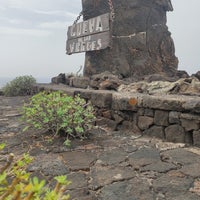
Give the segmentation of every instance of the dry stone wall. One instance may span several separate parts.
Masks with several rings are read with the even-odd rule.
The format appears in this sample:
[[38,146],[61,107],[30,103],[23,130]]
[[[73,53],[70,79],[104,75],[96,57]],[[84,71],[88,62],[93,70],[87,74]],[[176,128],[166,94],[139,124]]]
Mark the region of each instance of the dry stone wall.
[[[152,96],[148,95],[128,94],[127,96],[124,94],[113,94],[114,100],[112,106],[114,112],[121,116],[128,111],[129,115],[129,120],[125,120],[120,124],[127,126],[127,122],[131,128],[132,125],[136,129],[141,131],[145,135],[156,137],[158,137],[167,141],[171,142],[190,143],[188,144],[200,145],[200,137],[199,133],[200,129],[200,97],[190,97],[184,96],[174,95]],[[137,104],[131,108],[128,102],[129,102],[131,98],[137,99]]]
[[[46,90],[61,90],[71,96],[79,95],[87,100],[92,102],[96,109],[97,117],[96,125],[111,131],[127,131],[130,133],[136,133],[153,137],[161,138],[165,141],[180,143],[185,143],[200,146],[200,97],[196,96],[176,95],[150,95],[137,93],[119,92],[100,90],[96,90],[76,88],[67,87],[66,85],[46,85],[42,84],[37,86],[37,91]],[[5,133],[16,133],[22,130],[22,122],[18,120],[20,116],[20,109],[23,103],[27,101],[29,97],[6,97],[0,96],[0,134]]]
[[65,85],[53,85],[38,85],[38,90],[61,90],[71,96],[79,94],[83,98],[92,102],[92,103],[96,108],[98,119],[97,117],[96,125],[103,127],[112,131],[127,131],[150,136],[160,138],[166,141],[180,143],[186,143],[200,146],[200,97],[196,96],[176,95],[152,95],[136,93],[107,91],[105,90],[94,90],[68,87]]

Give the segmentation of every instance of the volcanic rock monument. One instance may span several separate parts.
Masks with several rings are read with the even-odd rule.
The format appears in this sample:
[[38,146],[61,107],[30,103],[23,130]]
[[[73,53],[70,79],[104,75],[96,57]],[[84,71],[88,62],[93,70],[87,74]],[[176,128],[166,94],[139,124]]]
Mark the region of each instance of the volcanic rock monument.
[[[82,0],[83,11],[82,12],[85,23],[71,29],[71,36],[77,36],[91,31],[91,34],[95,32],[101,31],[100,36],[96,35],[94,41],[89,41],[93,39],[89,36],[86,36],[81,39],[78,39],[79,43],[70,44],[71,49],[77,48],[78,50],[86,51],[84,75],[89,77],[93,75],[108,71],[123,78],[134,77],[143,77],[147,75],[158,74],[171,77],[177,72],[178,60],[175,54],[174,42],[171,37],[171,33],[168,31],[166,15],[167,11],[174,11],[170,0],[89,0]],[[104,46],[106,42],[106,38],[109,32],[109,43],[106,48]],[[108,13],[109,22],[106,22],[106,18]],[[85,33],[81,33],[82,30]],[[96,17],[101,16],[101,18]]]

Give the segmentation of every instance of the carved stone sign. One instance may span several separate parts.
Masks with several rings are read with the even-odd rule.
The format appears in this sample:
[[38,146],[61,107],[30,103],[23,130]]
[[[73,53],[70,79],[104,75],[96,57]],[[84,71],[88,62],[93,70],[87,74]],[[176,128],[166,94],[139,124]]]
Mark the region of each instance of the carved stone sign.
[[67,33],[68,38],[66,48],[67,54],[79,53],[82,52],[98,50],[107,48],[110,44],[111,39],[110,34],[110,15],[111,14],[108,13],[101,15],[87,20],[73,25],[68,28],[68,35]]

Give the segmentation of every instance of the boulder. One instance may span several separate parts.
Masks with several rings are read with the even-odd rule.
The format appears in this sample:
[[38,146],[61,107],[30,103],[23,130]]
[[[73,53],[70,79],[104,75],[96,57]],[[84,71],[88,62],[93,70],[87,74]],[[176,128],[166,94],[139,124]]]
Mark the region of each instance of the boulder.
[[65,75],[64,73],[60,73],[58,76],[54,77],[51,79],[51,83],[58,84],[63,83],[61,84],[65,84],[66,80]]
[[200,79],[200,71],[196,72],[198,73],[191,75],[197,78],[199,81]]
[[107,71],[106,71],[104,72],[103,72],[99,74],[94,75],[91,77],[90,86],[95,89],[108,90],[117,90],[118,87],[123,83],[125,82],[121,80],[118,76],[111,73]]
[[182,70],[178,70],[176,74],[177,77],[180,78],[189,78],[189,75],[186,71]]

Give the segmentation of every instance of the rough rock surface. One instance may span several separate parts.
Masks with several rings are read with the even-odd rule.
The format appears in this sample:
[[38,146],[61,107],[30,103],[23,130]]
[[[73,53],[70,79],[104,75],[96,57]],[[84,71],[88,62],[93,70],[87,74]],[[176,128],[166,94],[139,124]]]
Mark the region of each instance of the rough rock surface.
[[[167,26],[166,25],[166,12],[173,10],[170,0],[128,0],[124,1],[116,0],[113,3],[115,14],[115,18],[112,27],[112,47],[100,51],[86,52],[84,75],[89,76],[100,73],[104,71],[109,71],[116,75],[120,75],[123,77],[142,77],[146,75],[157,73],[166,76],[174,76],[178,64],[178,60],[175,55],[174,44]],[[85,20],[111,11],[110,10],[107,1],[103,0],[82,0],[83,10],[83,15]]]
[[[67,175],[68,179],[73,182],[67,187],[72,199],[87,200],[157,200],[195,200],[200,199],[200,172],[199,168],[200,162],[200,148],[196,147],[188,147],[184,144],[175,144],[152,138],[145,137],[138,134],[135,130],[130,133],[123,131],[110,132],[99,128],[91,131],[88,139],[83,141],[77,140],[73,140],[70,149],[63,145],[65,137],[57,137],[50,141],[48,133],[44,133],[32,131],[20,133],[20,123],[17,131],[9,128],[0,133],[0,143],[6,143],[6,149],[0,154],[0,158],[8,156],[12,151],[18,157],[22,156],[26,151],[35,158],[28,168],[33,175],[46,180],[52,187],[53,183],[53,176],[62,175]],[[27,99],[23,97],[18,97],[10,98],[0,97],[1,107],[2,115],[1,119],[7,119],[7,123],[11,125],[14,121],[18,122],[20,115],[16,115],[16,110],[22,107],[22,101]],[[144,113],[151,115],[150,110],[144,110]],[[184,118],[190,118],[191,116],[185,114]],[[0,161],[0,168],[4,164]],[[6,127],[6,124],[1,124],[2,127]],[[7,112],[11,109],[13,112]],[[200,133],[196,132],[197,136]]]
[[72,184],[68,186],[68,191],[71,195],[71,199],[90,200],[114,200],[118,199],[131,200],[149,199],[153,200],[158,199],[165,199],[172,200],[183,197],[184,194],[185,199],[200,199],[199,184],[199,172],[198,167],[200,163],[200,152],[198,148],[187,148],[178,144],[164,143],[158,140],[142,137],[132,137],[135,136],[121,132],[106,133],[101,130],[96,131],[91,134],[89,139],[85,141],[73,141],[71,149],[67,149],[63,144],[63,138],[54,139],[51,144],[45,139],[45,135],[38,135],[34,133],[9,135],[8,133],[0,135],[0,141],[6,142],[7,146],[4,156],[10,152],[14,152],[18,156],[25,152],[29,151],[31,155],[35,158],[33,163],[29,166],[28,170],[38,177],[47,179],[48,183],[52,183],[53,176],[60,175],[67,175]]
[[133,78],[123,78],[119,75],[115,75],[108,71],[104,71],[102,73],[94,75],[90,77],[76,76],[74,75],[60,74],[56,77],[52,78],[52,84],[62,84],[67,85],[74,88],[82,88],[84,89],[89,88],[97,90],[112,90],[120,92],[132,92],[150,94],[150,95],[155,94],[172,94],[191,95],[200,96],[200,81],[198,77],[199,72],[198,72],[190,77],[186,75],[185,77],[181,75],[177,74],[173,77],[166,77],[162,75],[158,74],[154,74],[147,76],[143,77],[143,80],[137,81]]
[[144,81],[140,81],[129,84],[122,84],[118,87],[118,91],[121,92],[137,92],[144,93],[152,95],[153,94],[172,94],[195,95],[199,96],[200,94],[200,81],[195,77],[191,77],[189,78],[182,78],[178,80],[173,82],[167,81],[153,81],[149,83],[150,82]]

